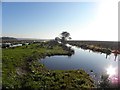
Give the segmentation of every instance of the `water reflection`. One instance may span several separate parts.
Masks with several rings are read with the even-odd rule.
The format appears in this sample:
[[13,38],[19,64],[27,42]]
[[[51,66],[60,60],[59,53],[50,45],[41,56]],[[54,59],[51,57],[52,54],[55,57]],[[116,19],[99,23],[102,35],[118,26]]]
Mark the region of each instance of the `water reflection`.
[[[91,77],[96,78],[94,79],[97,86],[97,84],[98,84],[101,78],[101,75],[106,74],[108,75],[108,79],[110,80],[107,80],[113,83],[117,83],[118,79],[118,60],[120,55],[118,53],[117,55],[113,53],[109,55],[104,53],[96,52],[91,51],[93,50],[86,50],[84,51],[83,49],[76,47],[71,46],[71,47],[71,48],[75,50],[75,54],[71,56],[67,57],[68,56],[54,56],[46,58],[45,59],[40,61],[42,63],[49,69],[54,70],[68,70],[81,69],[81,68],[85,70],[86,72],[90,74]],[[102,79],[103,83],[105,79],[107,81],[106,78],[107,77],[106,75],[104,79]],[[104,87],[105,83],[107,84],[107,82],[104,83],[102,84]],[[69,47],[70,47],[70,45],[68,45]]]
[[108,56],[106,53],[106,58],[107,60]]
[[100,76],[100,80],[96,80],[98,81],[96,84],[98,89],[99,88],[117,88],[118,86],[118,67],[115,67],[111,65],[110,65],[106,68],[106,72],[104,73]]
[[108,75],[111,76],[115,75],[115,68],[110,65],[106,70]]
[[118,55],[117,53],[114,53],[115,59],[114,58],[115,62]]
[[[118,56],[120,55],[120,53],[114,52],[110,53],[106,53],[106,57],[107,60],[108,56],[111,56],[109,55],[114,54],[114,61],[116,61]],[[84,50],[84,51],[88,50],[90,53],[92,51],[94,53],[105,54],[105,53],[104,53],[97,51],[92,50],[84,48],[80,48]],[[68,44],[67,46],[69,46],[74,47]]]
[[113,67],[111,64],[107,69],[106,67],[106,71],[107,75],[109,75],[108,79],[112,82],[110,83],[117,84],[118,82],[118,68],[117,67]]
[[[114,54],[114,61],[117,61],[117,57],[120,55],[115,53]],[[109,59],[107,58],[111,55],[106,54],[106,59]]]

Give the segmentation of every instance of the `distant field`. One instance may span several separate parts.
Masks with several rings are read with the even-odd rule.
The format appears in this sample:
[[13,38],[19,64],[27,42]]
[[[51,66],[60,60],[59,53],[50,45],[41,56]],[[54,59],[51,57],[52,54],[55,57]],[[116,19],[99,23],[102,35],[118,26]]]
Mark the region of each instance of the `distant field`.
[[[120,48],[120,41],[119,43],[116,41],[91,41],[77,40],[69,40],[71,41],[66,41],[70,44],[75,44],[79,45],[83,44],[92,45],[98,46],[104,48],[109,48],[113,50],[113,49],[117,49],[120,50],[119,46]],[[9,38],[5,38],[1,39],[0,37],[0,43],[14,43],[12,44],[17,43],[28,43],[39,42],[48,41],[51,39],[23,39]]]
[[82,44],[93,45],[98,46],[104,48],[109,48],[113,50],[114,49],[119,49],[120,51],[120,41],[119,43],[115,41],[77,41],[73,40],[75,41],[68,41],[69,44],[74,44],[78,45]]
[[27,38],[21,38],[7,37],[4,37],[0,38],[0,43],[29,43],[36,42],[47,41],[51,39],[35,39],[29,38],[31,39]]
[[21,40],[11,40],[7,39],[9,40],[0,40],[0,43],[29,43],[36,42],[49,41],[47,40],[40,40],[36,39],[30,40],[32,39],[28,40],[27,39]]

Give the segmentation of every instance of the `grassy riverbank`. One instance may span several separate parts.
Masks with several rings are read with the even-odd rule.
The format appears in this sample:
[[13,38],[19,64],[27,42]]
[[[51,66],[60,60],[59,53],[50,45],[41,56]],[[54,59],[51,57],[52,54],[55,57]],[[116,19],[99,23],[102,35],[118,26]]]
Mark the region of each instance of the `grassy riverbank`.
[[[114,42],[110,41],[68,41],[68,43],[74,46],[77,46],[83,49],[87,49],[91,50],[95,52],[99,52],[104,53],[108,55],[112,53],[113,50],[120,50],[119,47],[119,42],[112,41]],[[117,53],[117,52],[116,51],[116,53]]]
[[81,41],[77,40],[79,41],[75,40],[70,40],[72,41],[68,41],[68,43],[77,44],[78,45],[83,44],[92,45],[104,48],[108,48],[112,50],[119,49],[120,43],[120,42],[114,41],[86,41],[82,40],[84,41]]
[[70,52],[63,49],[61,45],[57,44],[50,45],[49,43],[39,43],[37,44],[25,45],[21,47],[10,48],[4,49],[2,51],[2,85],[3,89],[29,89],[33,90],[40,89],[57,89],[82,88],[90,88],[94,87],[94,83],[93,81],[87,73],[83,70],[71,70],[67,71],[55,70],[50,70],[46,69],[43,65],[38,62],[38,59],[43,58],[46,56],[57,55],[69,55]]

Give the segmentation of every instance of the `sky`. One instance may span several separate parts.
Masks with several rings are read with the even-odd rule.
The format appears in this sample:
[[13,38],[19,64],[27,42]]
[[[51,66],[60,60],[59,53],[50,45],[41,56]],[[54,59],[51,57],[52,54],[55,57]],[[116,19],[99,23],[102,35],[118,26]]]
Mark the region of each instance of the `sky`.
[[92,40],[111,41],[117,41],[118,39],[118,2],[114,0],[115,1],[111,0],[99,1],[94,2],[46,2],[2,2],[2,36],[9,36],[19,38],[27,38],[46,39],[53,39],[58,36],[61,32],[65,31],[69,32],[72,38],[72,40]]

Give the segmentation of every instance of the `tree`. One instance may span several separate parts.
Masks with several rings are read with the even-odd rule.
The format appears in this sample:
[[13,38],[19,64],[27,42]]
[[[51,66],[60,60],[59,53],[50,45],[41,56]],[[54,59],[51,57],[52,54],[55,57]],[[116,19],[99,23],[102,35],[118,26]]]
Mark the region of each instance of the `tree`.
[[62,43],[65,44],[67,39],[71,39],[70,34],[71,33],[69,33],[65,31],[60,34],[60,38]]
[[61,41],[59,37],[55,37],[55,41],[60,42]]

